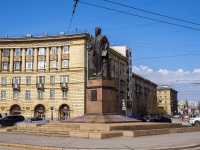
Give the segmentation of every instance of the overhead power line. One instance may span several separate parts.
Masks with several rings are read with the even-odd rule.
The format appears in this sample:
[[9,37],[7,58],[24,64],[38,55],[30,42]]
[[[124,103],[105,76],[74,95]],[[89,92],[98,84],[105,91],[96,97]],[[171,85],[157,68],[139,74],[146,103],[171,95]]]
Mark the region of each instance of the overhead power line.
[[196,28],[194,28],[186,26],[173,23],[165,21],[160,20],[147,17],[135,14],[122,11],[106,7],[93,4],[85,2],[79,0],[80,3],[88,5],[97,7],[113,11],[121,13],[130,15],[138,17],[145,19],[146,19],[159,22],[172,25],[180,27],[189,29],[193,30],[200,31],[200,29]]
[[72,12],[72,16],[71,17],[70,22],[67,33],[68,35],[72,21],[74,13],[75,13],[76,6],[79,0],[74,0],[74,7]]
[[115,5],[119,5],[125,7],[137,10],[148,13],[163,17],[175,20],[187,23],[196,25],[200,25],[200,24],[188,21],[176,18],[164,15],[149,11],[134,7],[122,4],[108,0],[104,0],[104,1],[115,4]]

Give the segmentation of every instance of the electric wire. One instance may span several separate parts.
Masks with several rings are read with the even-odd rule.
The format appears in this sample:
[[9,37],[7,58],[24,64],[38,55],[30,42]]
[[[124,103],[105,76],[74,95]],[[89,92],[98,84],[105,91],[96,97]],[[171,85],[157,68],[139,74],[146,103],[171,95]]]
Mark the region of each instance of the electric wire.
[[196,25],[200,25],[200,24],[188,21],[176,18],[164,15],[149,11],[134,7],[122,4],[108,0],[104,0],[104,1],[114,4],[122,6],[133,9],[148,13],[163,17],[175,20],[187,23]]
[[193,30],[200,31],[200,29],[186,26],[173,23],[165,21],[160,20],[147,17],[135,14],[122,11],[106,7],[97,5],[96,4],[86,3],[88,2],[79,1],[80,3],[96,7],[105,9],[121,13],[130,15],[141,18],[150,20],[163,23],[176,26],[189,29]]
[[68,35],[72,21],[73,17],[75,12],[76,6],[79,0],[74,0],[74,7],[72,13],[72,14],[69,25],[67,33]]

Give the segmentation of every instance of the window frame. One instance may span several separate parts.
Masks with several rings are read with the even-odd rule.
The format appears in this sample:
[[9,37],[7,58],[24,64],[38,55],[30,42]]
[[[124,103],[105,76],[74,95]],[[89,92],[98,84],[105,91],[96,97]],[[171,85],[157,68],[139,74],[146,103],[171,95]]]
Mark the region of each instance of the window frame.
[[26,90],[26,99],[30,99],[31,97],[31,90]]
[[39,62],[38,60],[38,69],[45,69],[45,61],[44,60],[40,60]]
[[70,50],[69,46],[63,46],[63,49],[62,54],[69,54],[69,48]]
[[[5,85],[7,84],[7,77],[2,77],[2,82],[1,80],[2,83],[0,84]],[[4,84],[4,82],[5,82],[5,83]]]
[[50,98],[53,99],[55,98],[55,90],[50,90]]
[[50,54],[53,55],[57,55],[57,47],[53,46],[55,47],[51,47],[51,49]]
[[50,68],[57,68],[57,61],[55,60],[51,60],[50,63]]
[[45,48],[43,47],[41,47],[37,50],[39,51],[38,54],[39,55],[45,55]]
[[[2,62],[2,70],[8,70],[9,68],[9,62]],[[5,66],[6,66],[6,67],[5,68]]]
[[21,49],[19,48],[15,48],[15,56],[21,56]]
[[29,76],[27,77],[26,78],[26,85],[30,85],[31,83],[31,77]]
[[6,90],[1,90],[1,99],[6,99]]
[[34,65],[33,61],[26,61],[26,70],[30,70],[33,69],[33,63]]
[[18,99],[19,93],[19,91],[18,90],[14,90],[13,94],[13,98],[16,99]]
[[62,92],[62,98],[67,98],[67,89],[63,89]]
[[[63,59],[62,62],[62,68],[69,68],[69,59]],[[66,61],[66,62],[65,63],[65,61]]]
[[[26,55],[29,56],[33,56],[33,48],[27,48],[27,50]],[[30,55],[30,53],[31,53],[31,54]]]
[[3,49],[3,55],[4,57],[8,57],[9,55],[9,49]]
[[43,92],[45,91],[41,90],[38,90],[38,99],[42,99],[43,97]]

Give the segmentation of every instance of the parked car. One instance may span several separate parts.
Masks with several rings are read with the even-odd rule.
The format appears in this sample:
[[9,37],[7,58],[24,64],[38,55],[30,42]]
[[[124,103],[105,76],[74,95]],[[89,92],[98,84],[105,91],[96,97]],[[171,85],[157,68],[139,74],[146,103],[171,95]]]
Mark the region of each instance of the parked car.
[[19,122],[15,123],[14,126],[17,126],[19,124],[24,124],[37,123],[47,123],[50,121],[45,119],[44,119],[40,117],[34,117],[32,118],[27,118],[26,120]]
[[158,115],[155,116],[150,119],[150,122],[159,122],[172,123],[172,120],[171,119],[167,117],[163,117]]
[[25,118],[23,116],[19,115],[11,115],[9,116],[5,116],[7,117],[0,118],[0,128],[2,128],[4,126],[13,126],[16,122],[23,121]]
[[180,118],[180,115],[174,115],[173,118]]
[[190,118],[188,119],[188,123],[189,123],[195,126],[200,126],[200,115],[199,115],[194,118]]

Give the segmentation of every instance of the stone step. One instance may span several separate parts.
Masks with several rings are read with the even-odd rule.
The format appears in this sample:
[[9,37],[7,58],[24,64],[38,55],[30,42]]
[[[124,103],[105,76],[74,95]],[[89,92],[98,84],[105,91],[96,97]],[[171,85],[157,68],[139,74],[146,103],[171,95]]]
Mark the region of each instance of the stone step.
[[69,134],[69,131],[51,131],[53,130],[48,131],[42,130],[44,131],[38,130],[22,130],[16,129],[18,130],[13,130],[10,132],[21,132],[34,133],[50,133],[63,134]]
[[26,132],[16,131],[12,131],[7,133],[18,134],[22,134],[35,135],[48,136],[54,136],[65,137],[69,137],[69,134],[65,134],[55,133],[50,133],[36,132],[38,133],[32,132]]

